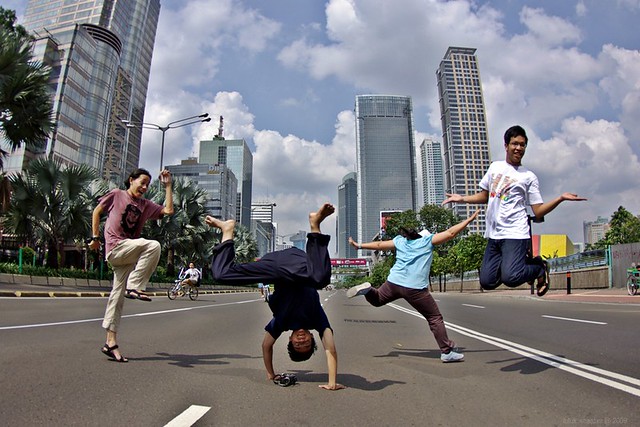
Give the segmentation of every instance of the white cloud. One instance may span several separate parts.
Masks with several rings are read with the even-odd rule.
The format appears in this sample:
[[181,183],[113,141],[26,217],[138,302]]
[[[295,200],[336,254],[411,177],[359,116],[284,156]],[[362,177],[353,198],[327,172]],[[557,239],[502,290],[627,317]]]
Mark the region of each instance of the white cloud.
[[[244,138],[255,149],[254,197],[274,199],[277,204],[276,217],[284,235],[307,227],[306,214],[324,201],[335,201],[338,185],[345,174],[354,170],[355,148],[353,113],[347,110],[353,104],[328,107],[335,109],[335,136],[329,145],[265,125],[255,130],[255,114],[265,123],[264,115],[283,111],[292,112],[291,120],[306,120],[294,112],[303,100],[317,108],[325,108],[324,91],[335,79],[358,92],[383,93],[413,96],[414,108],[426,110],[426,118],[415,116],[417,135],[433,133],[440,139],[440,122],[435,72],[448,46],[465,46],[477,48],[487,112],[493,159],[503,158],[502,133],[512,124],[521,124],[529,131],[532,142],[526,160],[540,176],[546,199],[566,190],[589,194],[590,202],[557,208],[567,212],[553,215],[542,227],[559,230],[567,217],[574,219],[571,238],[580,242],[582,235],[575,218],[588,219],[611,214],[637,183],[632,175],[615,173],[617,161],[636,165],[640,135],[640,60],[638,51],[603,43],[602,50],[594,54],[581,49],[591,28],[577,25],[591,12],[583,1],[577,4],[573,16],[557,16],[545,9],[523,6],[517,16],[505,16],[497,3],[479,3],[468,1],[408,0],[399,5],[385,0],[329,0],[325,7],[324,38],[316,34],[320,28],[316,20],[297,25],[284,46],[280,36],[284,25],[236,1],[226,0],[209,9],[199,0],[176,12],[163,10],[163,28],[181,28],[180,32],[159,29],[154,61],[153,82],[147,116],[166,118],[183,116],[208,110],[215,119],[192,135],[186,130],[169,132],[166,137],[182,137],[197,146],[197,140],[217,133],[217,115],[224,115],[225,137]],[[309,78],[304,94],[285,92],[274,111],[256,111],[251,100],[258,94],[233,90],[216,83],[221,67],[248,65],[226,63],[222,58],[231,49],[244,49],[249,57],[257,57],[267,50],[276,52],[282,76],[296,72],[300,79]],[[631,11],[637,2],[617,3]],[[172,150],[185,144],[175,144],[166,150],[176,156]],[[274,85],[287,83],[273,78]],[[185,90],[176,90],[176,81]],[[602,121],[598,115],[608,113]]]

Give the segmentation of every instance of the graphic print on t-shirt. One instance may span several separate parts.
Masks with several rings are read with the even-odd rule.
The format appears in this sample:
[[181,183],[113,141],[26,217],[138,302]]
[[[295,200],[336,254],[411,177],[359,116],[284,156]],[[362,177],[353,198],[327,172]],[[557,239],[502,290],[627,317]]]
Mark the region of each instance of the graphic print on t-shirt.
[[517,180],[513,178],[502,174],[498,174],[492,179],[490,193],[490,197],[498,197],[504,201],[508,200],[509,192],[511,185],[517,182]]
[[121,222],[121,226],[124,232],[131,237],[135,237],[134,234],[137,229],[139,220],[142,213],[140,209],[136,205],[128,204],[122,216]]

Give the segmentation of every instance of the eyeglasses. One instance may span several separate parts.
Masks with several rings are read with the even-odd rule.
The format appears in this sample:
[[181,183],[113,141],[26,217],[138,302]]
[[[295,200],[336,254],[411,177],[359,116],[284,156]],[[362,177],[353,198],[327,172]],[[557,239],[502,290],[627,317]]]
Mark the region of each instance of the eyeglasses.
[[509,145],[515,148],[516,147],[525,148],[527,147],[527,143],[513,142],[509,142]]

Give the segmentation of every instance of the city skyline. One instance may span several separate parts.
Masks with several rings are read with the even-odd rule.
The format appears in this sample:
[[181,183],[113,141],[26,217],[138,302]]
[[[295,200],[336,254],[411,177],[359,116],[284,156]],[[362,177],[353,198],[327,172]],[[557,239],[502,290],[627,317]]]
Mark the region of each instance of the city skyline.
[[[353,98],[366,93],[412,96],[417,142],[429,137],[441,142],[435,71],[448,46],[476,47],[481,70],[492,160],[503,158],[502,133],[513,124],[523,125],[531,138],[523,163],[539,175],[543,199],[549,200],[568,190],[590,198],[587,203],[563,206],[534,228],[536,234],[566,233],[575,243],[583,240],[581,221],[611,216],[621,204],[636,215],[640,210],[640,202],[635,195],[639,186],[640,127],[635,119],[640,108],[640,38],[633,29],[640,14],[639,1],[512,2],[504,0],[490,2],[407,0],[399,8],[384,1],[334,0],[307,5],[283,0],[210,2],[163,0],[151,71],[145,121],[163,124],[179,118],[207,112],[225,117],[225,138],[246,140],[254,156],[254,199],[271,200],[278,204],[274,215],[284,235],[307,228],[307,214],[326,200],[337,204],[337,188],[345,174],[355,171],[355,126]],[[218,130],[215,122],[200,126],[166,132],[165,163],[169,165],[197,152],[198,141],[212,138]],[[160,155],[160,132],[144,131],[140,163],[155,173]],[[21,19],[27,1],[5,0],[2,7],[15,9]],[[325,228],[333,235],[334,219],[329,218]]]

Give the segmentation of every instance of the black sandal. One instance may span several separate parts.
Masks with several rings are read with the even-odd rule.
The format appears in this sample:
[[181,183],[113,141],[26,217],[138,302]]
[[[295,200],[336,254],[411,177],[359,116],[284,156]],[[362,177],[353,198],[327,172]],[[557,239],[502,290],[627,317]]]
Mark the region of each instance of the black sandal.
[[125,298],[133,299],[137,299],[143,301],[151,302],[152,300],[148,295],[141,291],[138,291],[134,289],[129,290],[128,288],[126,291]]
[[118,344],[111,346],[109,346],[106,342],[105,344],[101,350],[103,354],[107,355],[108,357],[117,362],[123,363],[127,363],[129,361],[124,356],[120,355],[120,358],[117,358],[113,351],[114,350],[119,348]]
[[536,285],[536,291],[537,295],[541,297],[543,296],[549,291],[550,287],[550,283],[549,270],[548,263],[545,261],[543,261],[544,274],[543,278],[543,282]]

